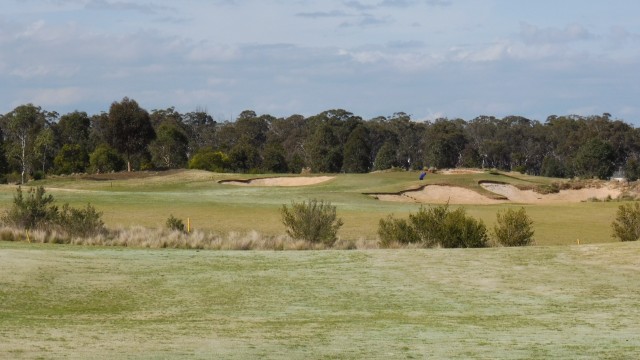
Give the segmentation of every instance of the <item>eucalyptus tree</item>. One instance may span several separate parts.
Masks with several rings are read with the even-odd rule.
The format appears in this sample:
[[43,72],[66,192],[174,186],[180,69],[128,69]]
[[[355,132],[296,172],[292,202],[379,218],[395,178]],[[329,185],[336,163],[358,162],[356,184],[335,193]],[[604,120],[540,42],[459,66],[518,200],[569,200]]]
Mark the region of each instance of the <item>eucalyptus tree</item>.
[[140,154],[146,150],[148,145],[156,136],[156,135],[151,123],[149,113],[140,107],[136,101],[126,97],[120,102],[113,102],[110,107],[105,128],[105,134],[107,142],[114,148],[126,156],[127,170],[131,171],[131,162],[132,156]]
[[51,121],[57,117],[56,113],[44,111],[39,107],[32,104],[27,104],[18,106],[12,111],[2,117],[2,125],[4,129],[6,138],[5,147],[10,159],[14,161],[21,174],[21,183],[25,184],[26,175],[33,170],[33,165],[36,155],[36,140],[40,131],[48,125]]
[[344,147],[342,171],[349,173],[366,173],[371,169],[370,146],[369,135],[367,129],[362,125],[360,125],[351,132]]
[[426,134],[427,138],[426,147],[426,156],[427,164],[439,168],[448,168],[455,167],[460,161],[462,157],[462,153],[467,143],[464,131],[465,122],[461,119],[451,120],[443,118],[435,121],[432,125],[428,127]]
[[305,147],[309,156],[311,169],[315,172],[326,173],[335,173],[341,170],[343,158],[342,150],[339,139],[334,133],[332,128],[329,124],[323,123],[318,126],[313,134],[307,140]]
[[149,150],[152,156],[152,161],[156,167],[171,169],[185,167],[187,163],[187,156],[189,140],[182,127],[177,123],[170,120],[166,120],[156,127],[156,138],[149,145]]

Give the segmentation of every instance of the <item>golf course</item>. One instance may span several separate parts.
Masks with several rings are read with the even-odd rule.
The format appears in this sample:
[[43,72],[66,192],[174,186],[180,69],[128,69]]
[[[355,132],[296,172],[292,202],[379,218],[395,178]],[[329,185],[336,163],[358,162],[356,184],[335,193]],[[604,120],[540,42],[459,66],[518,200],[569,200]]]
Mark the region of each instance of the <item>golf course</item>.
[[[80,207],[89,203],[100,212],[107,228],[163,228],[169,215],[185,220],[193,231],[217,233],[224,239],[235,237],[269,238],[285,236],[280,211],[283,205],[317,198],[331,203],[344,223],[338,234],[340,241],[353,243],[351,250],[287,251],[259,250],[252,251],[98,246],[0,241],[0,359],[173,359],[178,358],[201,359],[417,359],[430,358],[533,359],[566,358],[636,359],[640,354],[640,244],[613,239],[611,225],[622,200],[635,196],[635,188],[608,182],[584,182],[548,192],[560,179],[476,170],[429,173],[422,182],[415,171],[293,176],[223,174],[191,170],[50,177],[24,186],[43,186],[58,202]],[[392,214],[400,219],[433,204],[448,204],[453,208],[461,207],[492,229],[499,211],[524,208],[533,221],[535,246],[470,249],[378,248],[378,220]],[[17,186],[0,186],[0,212],[10,208]]]

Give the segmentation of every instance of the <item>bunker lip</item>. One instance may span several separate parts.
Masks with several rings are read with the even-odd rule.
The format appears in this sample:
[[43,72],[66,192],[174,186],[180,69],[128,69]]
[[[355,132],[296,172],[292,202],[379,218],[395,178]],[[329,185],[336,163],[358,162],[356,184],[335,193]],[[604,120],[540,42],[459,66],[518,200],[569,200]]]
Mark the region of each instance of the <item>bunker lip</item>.
[[513,185],[501,182],[485,181],[480,181],[479,185],[491,195],[485,195],[476,191],[462,187],[447,185],[427,185],[394,193],[364,193],[381,201],[422,203],[433,204],[442,204],[446,203],[455,204],[484,205],[510,203],[535,204],[571,203],[583,202],[592,199],[616,198],[622,194],[621,190],[611,186],[591,187],[575,190],[561,190],[557,193],[547,194],[541,194],[531,190],[523,190]]
[[334,176],[316,176],[312,177],[271,177],[247,179],[237,179],[221,180],[217,182],[220,184],[242,186],[276,186],[285,187],[306,186],[315,185],[334,179]]

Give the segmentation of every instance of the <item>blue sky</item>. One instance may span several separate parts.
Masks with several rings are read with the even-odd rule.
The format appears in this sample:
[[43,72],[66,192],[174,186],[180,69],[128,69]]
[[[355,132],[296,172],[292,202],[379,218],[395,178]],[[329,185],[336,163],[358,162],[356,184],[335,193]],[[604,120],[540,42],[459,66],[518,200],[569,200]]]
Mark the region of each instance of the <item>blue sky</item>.
[[607,112],[630,123],[640,125],[640,6],[636,0],[369,0],[207,0],[1,0],[0,25],[0,113],[7,113],[20,104],[31,103],[62,114],[78,109],[93,114],[108,110],[110,104],[127,96],[148,110],[173,107],[182,112],[205,109],[218,120],[230,119],[246,109],[275,116],[312,115],[328,109],[343,108],[367,119],[405,111],[417,121],[442,117],[471,119],[479,115],[520,115],[543,121],[550,115],[592,115]]

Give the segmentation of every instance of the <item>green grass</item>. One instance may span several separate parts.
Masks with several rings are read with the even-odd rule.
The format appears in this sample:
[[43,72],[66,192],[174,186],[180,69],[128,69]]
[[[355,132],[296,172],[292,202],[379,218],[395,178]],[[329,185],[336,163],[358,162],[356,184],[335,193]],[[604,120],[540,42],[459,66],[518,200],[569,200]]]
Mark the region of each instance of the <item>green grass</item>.
[[[495,175],[488,173],[457,175],[428,174],[426,181],[418,181],[418,172],[397,172],[337,175],[335,179],[318,185],[298,187],[243,187],[219,184],[220,179],[263,177],[267,175],[218,174],[199,171],[173,171],[151,176],[128,179],[120,174],[104,175],[106,180],[99,181],[74,177],[59,177],[31,183],[30,185],[43,185],[61,203],[68,202],[74,206],[83,206],[88,202],[103,212],[106,225],[112,227],[139,225],[150,227],[162,227],[171,214],[186,221],[189,217],[194,228],[226,234],[232,231],[246,232],[255,230],[266,235],[284,235],[284,227],[281,223],[279,209],[283,204],[315,198],[332,202],[345,223],[339,233],[340,238],[350,240],[376,240],[378,220],[391,214],[401,218],[419,210],[420,204],[385,202],[379,201],[364,194],[384,192],[391,193],[431,184],[447,184],[487,192],[477,184],[481,180],[496,181],[524,185],[548,184],[555,179],[516,175]],[[599,243],[612,241],[610,226],[619,203],[580,203],[574,204],[525,206],[534,223],[537,244],[542,245],[581,243]],[[483,219],[490,229],[494,225],[496,212],[507,207],[520,205],[464,205],[469,214]],[[10,206],[16,186],[0,186],[0,211]]]
[[567,358],[633,359],[640,353],[640,263],[640,243],[629,243],[521,248],[281,252],[263,251],[240,252],[234,251],[146,250],[0,242],[0,358],[23,359],[45,358],[164,359],[184,358],[359,359],[486,358],[534,359]]

